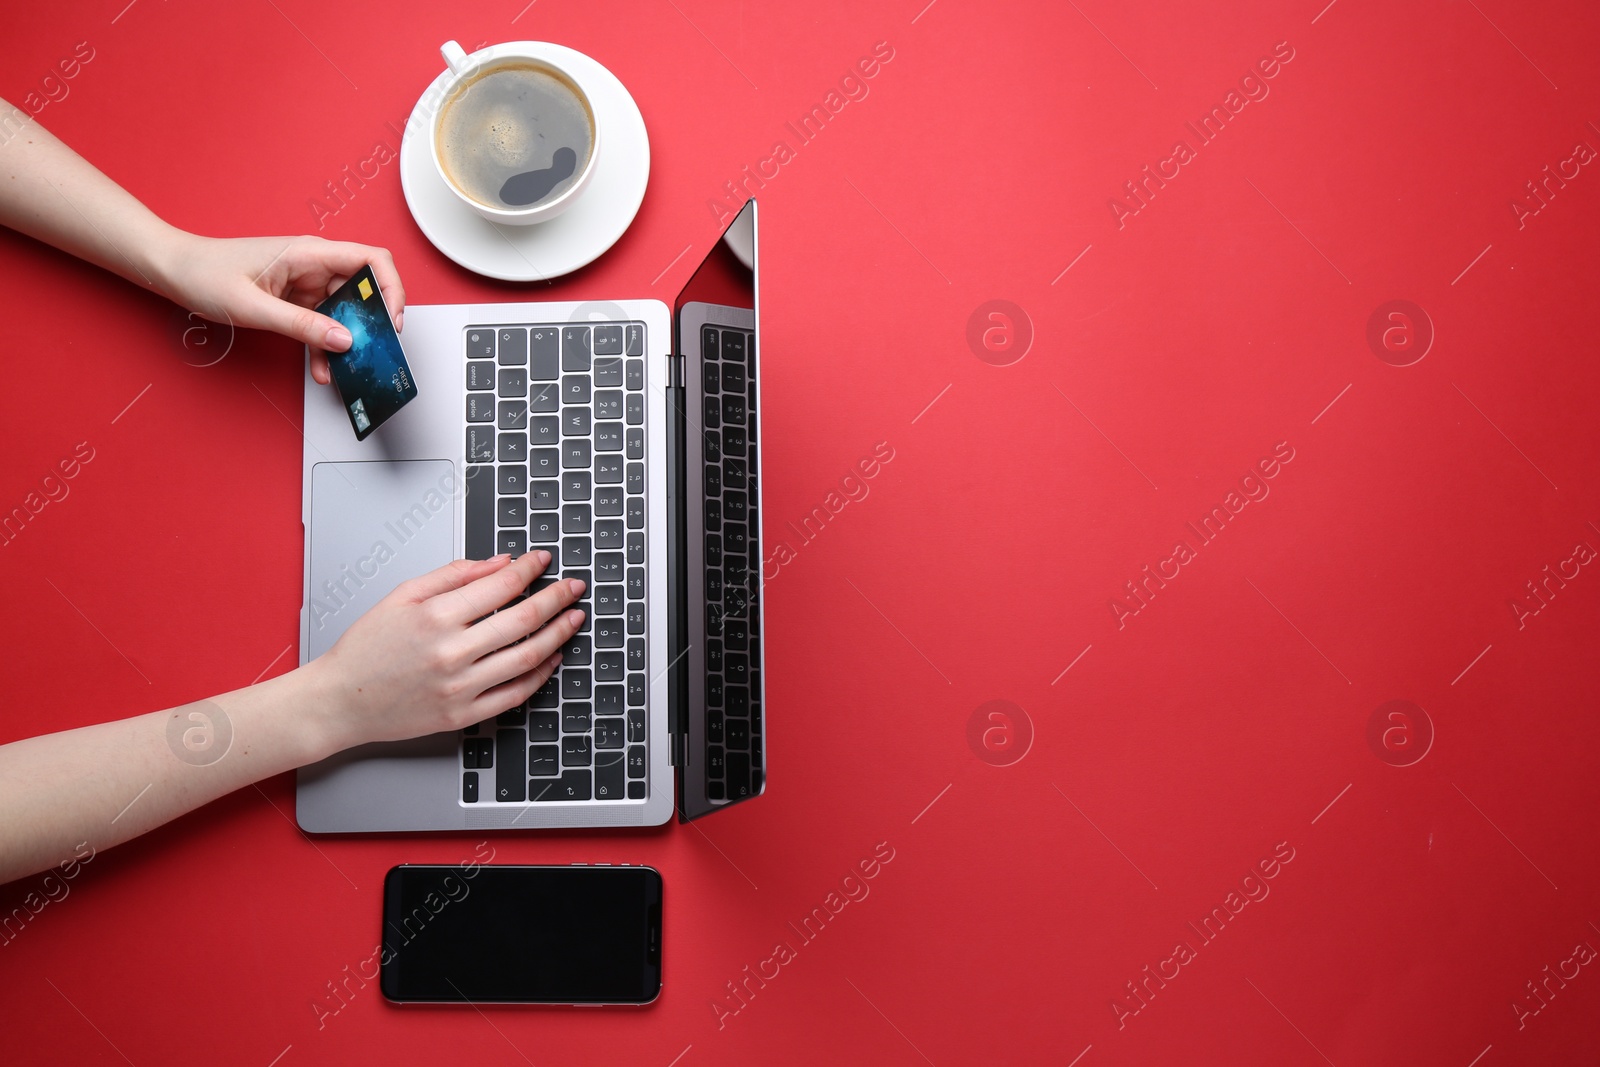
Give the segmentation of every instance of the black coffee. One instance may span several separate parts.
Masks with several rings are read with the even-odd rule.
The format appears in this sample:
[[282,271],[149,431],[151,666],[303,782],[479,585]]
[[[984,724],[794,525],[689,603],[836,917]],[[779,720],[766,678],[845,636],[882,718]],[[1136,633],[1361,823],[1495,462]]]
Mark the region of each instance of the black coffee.
[[491,67],[464,83],[444,105],[436,133],[441,161],[450,180],[472,199],[491,207],[510,209],[536,206],[566,193],[588,162],[594,139],[593,117],[573,83],[560,74],[526,61],[513,60]]

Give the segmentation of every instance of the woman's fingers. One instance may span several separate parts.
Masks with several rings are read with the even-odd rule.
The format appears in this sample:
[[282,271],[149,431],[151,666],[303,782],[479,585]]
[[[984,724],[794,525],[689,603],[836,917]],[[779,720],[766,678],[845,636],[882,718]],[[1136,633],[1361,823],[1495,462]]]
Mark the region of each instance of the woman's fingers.
[[523,704],[554,675],[562,659],[562,653],[556,652],[548,657],[534,669],[508,681],[499,684],[484,692],[474,701],[471,710],[474,721],[479,721]]
[[550,559],[549,553],[541,550],[526,553],[492,573],[486,574],[454,590],[440,603],[446,622],[464,626],[503,607],[520,594],[543,572]]
[[582,595],[584,583],[575,579],[565,579],[554,583],[533,596],[470,627],[468,631],[468,650],[474,659],[481,658],[533,634],[559,615]]
[[485,560],[458,559],[432,571],[402,583],[396,587],[393,595],[412,602],[420,602],[463,587],[474,581],[503,569],[511,563],[510,556],[502,555]]
[[[523,633],[522,624],[506,620],[507,612],[502,612],[480,624],[491,634],[506,633],[514,643],[497,643],[500,647],[478,661],[469,671],[470,689],[481,688],[486,693],[511,680],[519,678],[535,670],[560,649],[582,624],[584,614],[580,609],[564,610],[524,640],[516,641]],[[506,704],[496,709],[502,711],[512,705]],[[558,587],[552,587],[539,595],[551,592]]]

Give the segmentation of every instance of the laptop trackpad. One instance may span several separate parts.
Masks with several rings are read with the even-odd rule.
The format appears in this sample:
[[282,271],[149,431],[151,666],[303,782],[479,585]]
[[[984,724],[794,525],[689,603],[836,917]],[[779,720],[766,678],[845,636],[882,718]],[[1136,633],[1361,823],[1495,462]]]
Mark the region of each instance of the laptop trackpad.
[[309,659],[328,651],[347,627],[400,583],[441,566],[454,558],[454,497],[461,491],[453,462],[446,460],[326,462],[313,465],[309,539],[311,557],[308,614]]

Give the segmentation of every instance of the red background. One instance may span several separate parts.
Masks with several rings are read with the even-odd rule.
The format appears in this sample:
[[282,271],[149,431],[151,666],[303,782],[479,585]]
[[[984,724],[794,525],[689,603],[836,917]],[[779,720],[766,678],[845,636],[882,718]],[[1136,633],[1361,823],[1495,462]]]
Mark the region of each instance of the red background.
[[[672,296],[719,232],[708,203],[884,40],[894,59],[761,190],[767,546],[885,441],[895,458],[767,584],[770,794],[695,828],[491,837],[497,862],[650,862],[667,877],[666,990],[647,1010],[399,1009],[351,982],[340,1003],[327,988],[374,950],[382,874],[396,862],[460,862],[479,845],[472,835],[309,840],[294,827],[292,775],[269,780],[96,859],[0,953],[5,1058],[57,1063],[622,1062],[660,1065],[751,1062],[1481,1064],[1594,1062],[1600,978],[1585,967],[1519,1028],[1514,1003],[1583,941],[1600,948],[1594,654],[1600,579],[1586,567],[1520,628],[1509,601],[1582,542],[1600,549],[1593,314],[1600,178],[1587,166],[1520,228],[1510,202],[1581,141],[1600,149],[1599,16],[1590,4],[1237,2],[1223,5],[812,3],[415,4],[97,0],[9,11],[1,94],[18,103],[82,40],[96,53],[39,119],[175,224],[215,235],[318,232],[309,202],[394,133],[440,65],[438,44],[545,38],[593,54],[629,86],[650,125],[654,164],[645,204],[624,239],[594,266],[548,286],[476,278],[435,252],[409,218],[392,162],[320,231],[392,248],[412,302]],[[171,306],[35,242],[0,233],[7,313],[0,506],[9,511],[81,440],[96,458],[0,555],[7,739],[179,704],[291,667],[300,587],[300,350],[285,339],[243,334],[222,362],[198,368]],[[1120,628],[1110,602],[1281,441],[1295,451],[1269,488]],[[1421,362],[1396,368],[1367,346],[1367,318],[1396,298],[1424,308],[1437,336]],[[968,346],[968,318],[993,298],[1014,302],[1032,326],[1024,359],[996,367]],[[1186,131],[1282,41],[1295,58],[1204,148]],[[895,857],[811,944],[789,931],[882,841]],[[1283,841],[1294,856],[1210,945],[1189,930]],[[1119,228],[1108,201],[1182,137],[1198,155]],[[1419,705],[1437,736],[1421,761],[1396,767],[1422,722],[1369,744],[1368,719],[1391,699]],[[1183,939],[1198,955],[1120,1026],[1114,999]],[[783,938],[797,955],[720,1025],[715,1003]],[[987,739],[968,722],[991,699],[1021,707]],[[37,878],[0,892],[8,911]]]

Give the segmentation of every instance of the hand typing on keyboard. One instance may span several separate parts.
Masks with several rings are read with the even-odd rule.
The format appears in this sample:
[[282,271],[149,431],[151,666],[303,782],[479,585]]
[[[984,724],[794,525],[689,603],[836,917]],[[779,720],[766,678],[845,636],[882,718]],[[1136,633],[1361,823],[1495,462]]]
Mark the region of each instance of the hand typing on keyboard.
[[524,702],[551,677],[562,659],[560,650],[581,624],[585,613],[570,606],[584,593],[583,581],[561,580],[518,602],[549,561],[549,553],[535,550],[510,561],[504,556],[484,561],[460,560],[401,585],[355,622],[327,653],[304,668],[326,692],[319,729],[326,731],[333,751],[367,742],[405,739],[473,724]]
[[[98,851],[132,838],[231,791],[362,743],[409,738],[464,727],[524,703],[556,672],[563,648],[583,623],[584,613],[572,607],[584,584],[568,577],[526,596],[550,559],[545,551],[531,551],[514,560],[504,555],[481,561],[459,560],[403,584],[354,622],[330,651],[297,670],[197,703],[14,742],[0,747],[0,879],[0,883],[47,869],[86,845]],[[213,755],[182,752],[192,735],[202,740],[224,738]],[[85,768],[93,768],[95,788],[85,788]],[[129,806],[123,793],[140,799]]]

